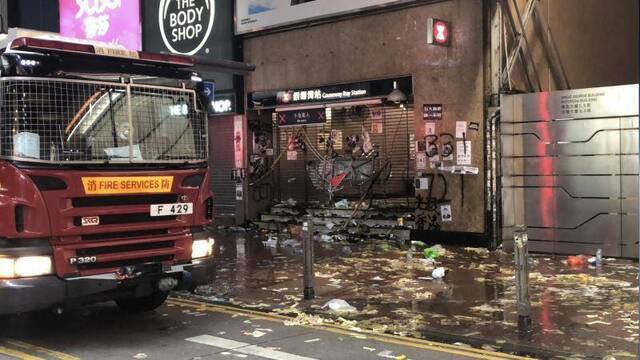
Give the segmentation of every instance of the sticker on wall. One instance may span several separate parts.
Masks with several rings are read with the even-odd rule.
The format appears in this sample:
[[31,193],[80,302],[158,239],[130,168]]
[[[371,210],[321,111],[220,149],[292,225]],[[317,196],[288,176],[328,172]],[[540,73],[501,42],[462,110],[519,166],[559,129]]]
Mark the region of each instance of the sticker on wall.
[[476,122],[470,122],[469,125],[469,130],[475,131],[479,131],[480,127],[480,124]]
[[373,120],[382,120],[384,117],[384,108],[380,107],[376,108],[374,108],[370,110],[371,118]]
[[456,138],[460,139],[464,138],[467,131],[467,122],[463,121],[456,121],[456,130],[455,134]]
[[440,206],[440,210],[442,222],[452,222],[452,212],[451,205],[449,204],[445,205],[442,205]]
[[415,186],[416,190],[428,190],[429,188],[429,179],[427,178],[419,178],[415,179]]
[[427,158],[426,153],[422,152],[420,152],[416,154],[416,169],[419,170],[426,170],[427,168]]
[[371,133],[374,134],[378,135],[383,134],[383,120],[381,119],[373,119],[372,122]]
[[298,152],[296,151],[287,151],[287,160],[290,161],[296,161],[297,159]]
[[438,120],[442,120],[443,118],[443,105],[441,104],[424,104],[423,107],[423,120],[430,121]]
[[457,165],[471,165],[472,161],[472,152],[471,141],[457,141],[456,154],[456,161]]
[[241,185],[236,185],[235,194],[236,200],[239,201],[243,200],[243,185],[239,184]]
[[274,149],[270,148],[266,149],[266,153],[265,151],[266,156],[273,156],[274,154]]
[[442,160],[445,161],[453,161],[453,152],[454,150],[452,145],[451,142],[447,142],[443,144],[442,145]]
[[436,123],[434,122],[428,122],[426,123],[425,124],[425,136],[432,136],[436,135]]

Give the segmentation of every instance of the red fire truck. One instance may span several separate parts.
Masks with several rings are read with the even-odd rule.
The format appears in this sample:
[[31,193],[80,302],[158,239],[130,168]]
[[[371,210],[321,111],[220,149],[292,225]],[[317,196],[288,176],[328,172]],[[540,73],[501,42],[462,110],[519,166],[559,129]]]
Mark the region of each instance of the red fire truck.
[[213,217],[212,194],[208,188],[206,101],[201,78],[190,69],[194,63],[187,57],[147,53],[49,38],[20,37],[7,42],[0,58],[0,315],[114,300],[125,311],[146,311],[160,306],[172,289],[191,289],[214,279],[214,240],[206,230]]

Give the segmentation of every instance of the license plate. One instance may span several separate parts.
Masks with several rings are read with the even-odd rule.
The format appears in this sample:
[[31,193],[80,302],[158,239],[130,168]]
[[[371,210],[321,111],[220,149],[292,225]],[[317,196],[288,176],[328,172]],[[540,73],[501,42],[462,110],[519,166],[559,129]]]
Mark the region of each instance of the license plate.
[[165,204],[151,205],[150,214],[152,217],[169,216],[182,215],[186,215],[193,214],[193,203],[178,203],[174,204]]

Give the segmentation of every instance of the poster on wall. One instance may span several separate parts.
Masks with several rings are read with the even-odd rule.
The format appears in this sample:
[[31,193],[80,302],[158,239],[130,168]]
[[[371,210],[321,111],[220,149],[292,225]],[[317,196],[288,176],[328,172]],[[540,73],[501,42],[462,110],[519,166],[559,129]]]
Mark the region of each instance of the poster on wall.
[[244,168],[244,140],[243,133],[244,135],[243,120],[243,116],[235,116],[234,119],[234,163],[236,169],[240,169]]
[[140,4],[138,0],[116,1],[92,1],[70,0],[59,0],[60,24],[60,34],[66,37],[110,43],[131,50],[141,51]]
[[416,0],[351,0],[347,1],[331,0],[236,0],[236,23],[235,30],[236,34],[244,34],[306,21],[313,20],[385,6],[411,2]]

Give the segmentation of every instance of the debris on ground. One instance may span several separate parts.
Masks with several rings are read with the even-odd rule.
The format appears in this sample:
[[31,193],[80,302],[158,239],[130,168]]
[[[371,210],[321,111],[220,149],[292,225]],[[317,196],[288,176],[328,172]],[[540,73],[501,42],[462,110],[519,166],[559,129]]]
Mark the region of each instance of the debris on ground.
[[300,243],[300,242],[294,239],[287,239],[289,240],[285,240],[282,244],[282,246],[287,247],[294,247],[302,245]]
[[[512,254],[475,248],[431,247],[438,259],[416,256],[407,260],[406,252],[386,238],[377,238],[345,232],[329,233],[322,225],[316,246],[316,300],[303,301],[302,272],[302,256],[286,247],[265,249],[261,246],[250,246],[253,238],[258,243],[270,238],[291,239],[289,226],[277,233],[268,228],[257,234],[235,235],[225,231],[217,240],[220,250],[217,279],[211,284],[197,289],[197,296],[209,300],[291,316],[287,326],[333,324],[350,329],[423,338],[425,330],[441,331],[480,339],[491,333],[491,344],[518,343],[578,354],[595,355],[601,358],[607,355],[633,353],[638,345],[637,285],[636,268],[632,261],[609,259],[598,268],[585,266],[575,269],[568,267],[568,261],[549,256],[531,255],[530,288],[532,317],[535,321],[552,314],[524,340],[517,336],[515,292],[515,267]],[[336,313],[327,304],[328,299],[342,300],[350,311]],[[359,243],[348,245],[351,254],[343,255],[346,240],[355,238],[362,239]],[[238,257],[236,239],[244,237],[243,255]],[[435,281],[440,271],[447,281]],[[422,253],[424,249],[419,243],[412,243]]]
[[270,235],[266,241],[263,241],[264,246],[268,248],[276,248],[278,243],[277,238],[275,238],[271,236]]
[[427,259],[436,259],[446,253],[446,250],[440,245],[436,245],[431,247],[424,249],[423,254],[424,258]]
[[445,274],[445,268],[441,267],[434,269],[432,273],[432,278],[435,279],[440,279],[444,278]]
[[322,308],[324,309],[328,307],[331,311],[339,313],[342,313],[357,312],[357,309],[344,300],[340,299],[333,299],[326,303]]
[[347,199],[342,199],[334,204],[334,205],[336,209],[347,209],[349,208],[349,204]]

